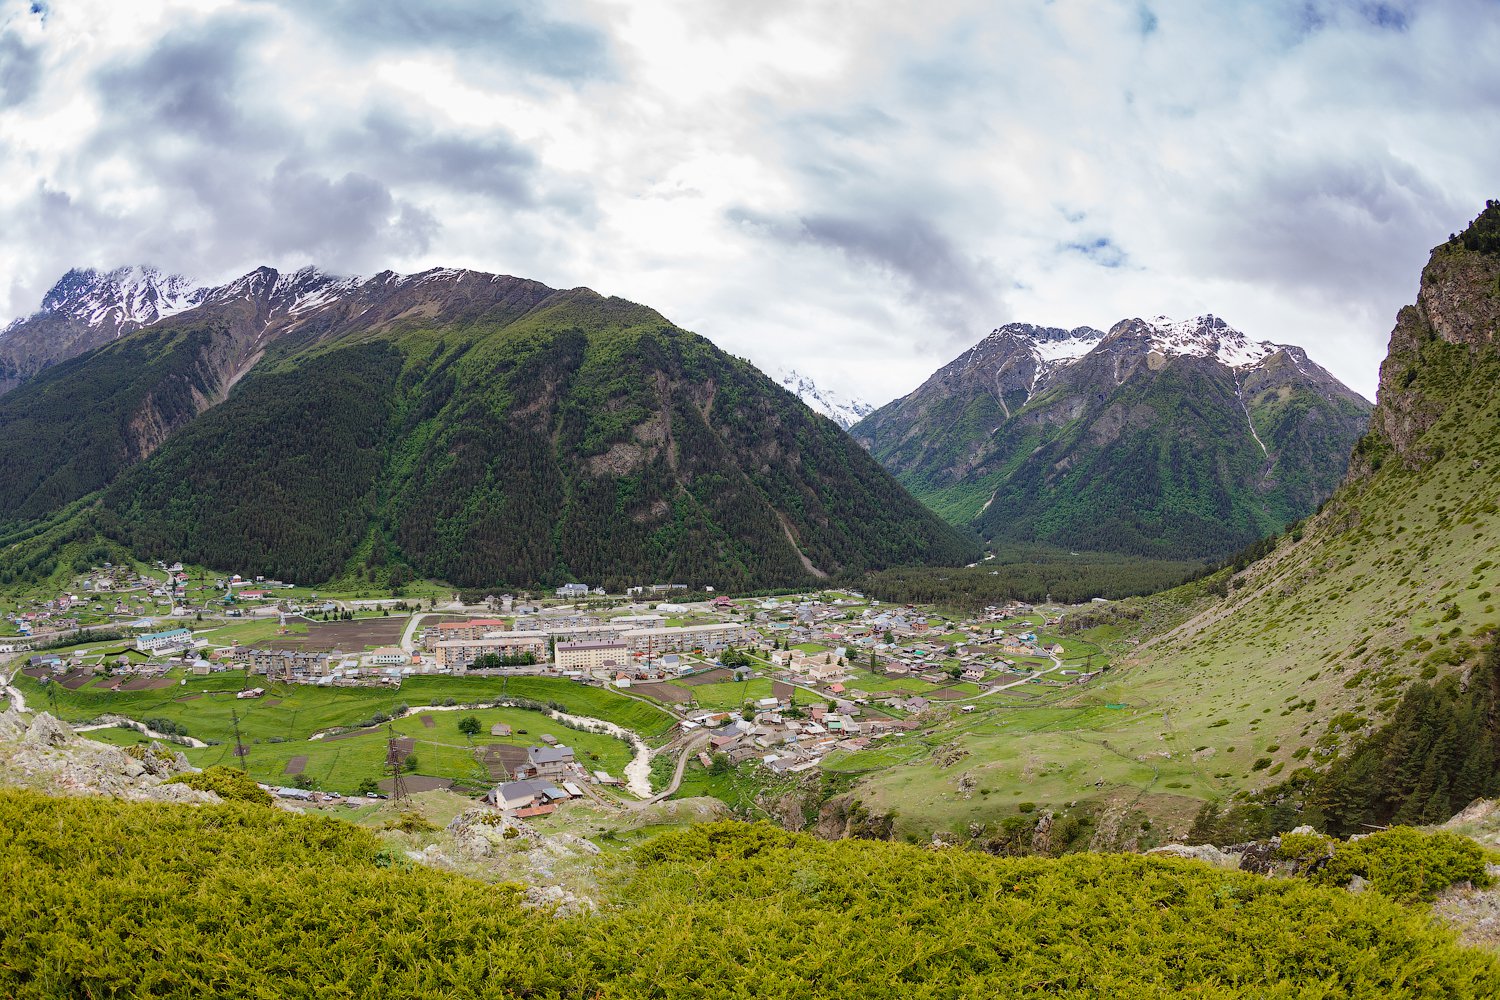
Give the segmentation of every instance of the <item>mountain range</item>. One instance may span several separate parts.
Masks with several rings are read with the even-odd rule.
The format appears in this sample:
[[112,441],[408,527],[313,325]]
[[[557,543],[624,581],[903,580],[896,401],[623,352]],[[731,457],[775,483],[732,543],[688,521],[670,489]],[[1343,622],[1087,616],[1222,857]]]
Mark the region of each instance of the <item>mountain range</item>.
[[750,590],[910,561],[950,563],[974,558],[974,544],[920,506],[856,444],[765,375],[640,305],[583,289],[558,290],[521,278],[450,269],[357,278],[260,268],[222,286],[196,289],[152,271],[69,272],[37,315],[8,327],[1,342],[15,359],[53,332],[81,353],[48,363],[34,353],[14,370],[19,384],[0,399],[0,542],[98,536],[136,551],[308,582],[354,573],[390,581],[421,575],[473,587],[583,579],[611,586],[665,580]]
[[1070,548],[1183,558],[1223,556],[1310,513],[1334,489],[1369,416],[1370,404],[1309,359],[1301,348],[1252,340],[1215,315],[1184,321],[1124,319],[1105,331],[1087,327],[1064,329],[1017,323],[998,328],[909,394],[869,414],[850,431],[922,501],[956,525],[972,525],[988,541],[1039,541]]

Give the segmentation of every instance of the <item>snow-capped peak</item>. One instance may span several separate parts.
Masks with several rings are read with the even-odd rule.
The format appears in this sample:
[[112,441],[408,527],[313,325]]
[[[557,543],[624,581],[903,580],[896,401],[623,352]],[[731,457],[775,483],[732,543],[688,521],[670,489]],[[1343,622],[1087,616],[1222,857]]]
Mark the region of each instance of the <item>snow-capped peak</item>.
[[1165,355],[1183,355],[1215,358],[1227,366],[1237,368],[1256,364],[1280,349],[1277,345],[1264,341],[1252,341],[1242,332],[1230,326],[1218,317],[1209,314],[1182,321],[1174,321],[1164,316],[1157,316],[1143,322],[1151,331],[1151,348]]
[[152,267],[136,266],[101,272],[91,268],[69,270],[43,298],[41,312],[84,322],[93,327],[111,327],[122,332],[150,324],[194,306],[193,282],[181,275],[164,273]]
[[799,398],[810,408],[829,417],[846,430],[875,409],[872,404],[818,386],[813,380],[793,370],[782,369],[775,376],[781,385]]

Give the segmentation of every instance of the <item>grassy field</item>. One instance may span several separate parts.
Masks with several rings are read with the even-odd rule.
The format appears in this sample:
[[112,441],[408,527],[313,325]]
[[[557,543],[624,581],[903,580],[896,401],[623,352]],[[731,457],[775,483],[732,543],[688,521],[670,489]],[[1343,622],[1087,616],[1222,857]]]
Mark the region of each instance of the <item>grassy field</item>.
[[[325,688],[302,685],[271,685],[265,698],[240,700],[233,694],[249,685],[263,684],[264,678],[247,679],[243,672],[231,671],[206,677],[173,677],[183,683],[169,689],[137,692],[103,692],[88,685],[75,691],[56,690],[58,713],[65,719],[82,722],[110,712],[136,719],[165,718],[185,727],[190,735],[203,740],[233,741],[233,714],[238,712],[242,737],[248,740],[276,737],[302,741],[314,733],[331,727],[356,725],[380,712],[390,715],[397,705],[440,705],[450,700],[463,703],[507,697],[558,703],[569,713],[601,719],[637,732],[648,740],[662,740],[676,723],[665,711],[604,689],[584,686],[559,678],[522,677],[507,678],[419,676],[408,679],[399,690],[380,687]],[[22,674],[16,683],[35,705],[49,704],[40,684]]]
[[752,677],[744,681],[733,681],[695,686],[690,689],[701,708],[723,711],[739,710],[745,703],[772,696],[772,680],[762,677]]
[[[268,783],[291,784],[294,778],[286,773],[287,762],[302,756],[307,759],[301,772],[326,790],[353,792],[364,778],[380,778],[384,772],[389,732],[415,739],[416,773],[482,786],[493,784],[489,771],[477,760],[475,750],[490,744],[536,746],[541,735],[548,734],[573,749],[578,760],[590,769],[603,769],[619,777],[632,755],[626,742],[611,736],[578,731],[563,727],[539,711],[510,708],[414,713],[367,734],[332,740],[273,742],[262,740],[251,742],[244,766],[255,779]],[[199,766],[235,763],[232,743],[187,752],[189,759]],[[472,715],[481,722],[481,733],[472,743],[458,728],[459,720]],[[488,734],[495,722],[512,726],[511,737],[495,737]],[[433,721],[430,727],[421,720],[424,714]]]

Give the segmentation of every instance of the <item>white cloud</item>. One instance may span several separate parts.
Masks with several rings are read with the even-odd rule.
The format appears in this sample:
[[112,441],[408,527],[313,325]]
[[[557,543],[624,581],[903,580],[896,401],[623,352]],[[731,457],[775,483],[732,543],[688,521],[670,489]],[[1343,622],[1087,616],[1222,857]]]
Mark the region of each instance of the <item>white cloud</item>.
[[1297,343],[1356,388],[1370,395],[1396,308],[1411,299],[1425,254],[1494,196],[1492,168],[1500,152],[1500,6],[1490,0],[1445,0],[1424,5],[1333,0],[1242,5],[1061,0],[1045,5],[999,5],[976,0],[874,5],[597,0],[551,5],[454,0],[417,4],[162,1],[129,9],[107,0],[45,4],[0,0],[0,318],[27,312],[67,266],[150,262],[214,280],[263,263],[360,271],[451,263],[630,297],[764,365],[788,365],[877,403],[905,391],[993,326],[1009,320],[1104,326],[1125,315],[1217,313],[1256,337]]

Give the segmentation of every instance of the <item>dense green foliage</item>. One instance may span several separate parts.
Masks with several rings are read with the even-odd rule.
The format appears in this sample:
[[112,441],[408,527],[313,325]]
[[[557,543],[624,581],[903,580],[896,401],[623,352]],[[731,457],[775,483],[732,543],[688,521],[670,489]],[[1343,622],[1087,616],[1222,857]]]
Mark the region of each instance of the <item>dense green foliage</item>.
[[242,770],[223,766],[212,766],[197,772],[184,773],[171,778],[170,783],[179,783],[198,790],[214,792],[227,801],[269,805],[275,800]]
[[1486,201],[1485,210],[1460,234],[1450,237],[1450,244],[1460,244],[1468,250],[1490,254],[1500,254],[1500,201],[1491,199]]
[[1192,994],[1204,997],[1484,997],[1500,989],[1500,964],[1485,954],[1465,951],[1421,916],[1376,895],[1355,896],[1293,880],[1269,880],[1192,863],[1131,856],[1074,855],[1063,859],[1009,859],[864,841],[822,842],[762,825],[716,824],[664,836],[632,851],[610,883],[611,903],[595,915],[559,919],[521,906],[519,892],[408,865],[373,834],[332,820],[303,818],[245,805],[192,808],[0,792],[0,877],[29,891],[0,895],[0,992],[19,998],[123,995],[329,997],[994,997],[1038,992],[1061,997]]
[[1339,835],[1363,831],[1373,824],[1443,822],[1477,797],[1500,795],[1500,646],[1493,646],[1464,689],[1452,676],[1433,685],[1419,680],[1408,687],[1390,720],[1314,780],[1306,795],[1309,812],[1320,828]]
[[[142,459],[144,449],[122,451],[113,437],[146,392],[157,398],[172,381],[150,365],[190,365],[207,328],[179,337],[185,346],[168,351],[150,329],[50,370],[0,403],[0,428],[9,424],[20,470],[0,491],[0,520],[41,516],[112,481],[82,540],[100,533],[142,554],[310,583],[355,575],[396,585],[418,575],[473,588],[536,586],[582,579],[611,588],[661,580],[744,591],[910,563],[958,564],[976,558],[975,544],[915,502],[869,455],[753,367],[640,306],[579,289],[548,294],[532,307],[446,312],[443,302],[426,318],[348,330],[312,343],[295,337],[276,342],[222,403],[190,422]],[[77,400],[107,389],[122,399],[84,421]],[[65,450],[87,472],[61,478],[50,455]],[[149,360],[117,372],[116,355]]]
[[1113,553],[1076,553],[1039,545],[1015,545],[996,550],[994,557],[969,568],[905,567],[869,574],[861,583],[864,592],[880,599],[900,603],[927,603],[971,610],[1010,600],[1040,602],[1047,599],[1067,603],[1080,603],[1096,598],[1115,599],[1158,592],[1202,573],[1202,564],[1186,561],[1142,558]]
[[[964,355],[914,393],[873,413],[850,430],[922,501],[955,524],[972,524],[987,541],[1040,542],[1062,547],[1170,559],[1221,557],[1310,513],[1338,485],[1351,449],[1366,425],[1370,405],[1312,366],[1294,349],[1273,354],[1254,369],[1236,371],[1201,357],[1175,357],[1148,364],[1134,350],[1111,342],[1042,383],[1016,381],[1016,373],[1034,366],[1026,344],[999,350],[993,338],[978,346],[982,361]],[[980,379],[970,368],[992,374]]]
[[[997,486],[992,503],[975,521],[983,536],[998,538],[1032,538],[1058,545],[1166,558],[1208,558],[1229,553],[1309,513],[1336,486],[1349,452],[1364,425],[1365,410],[1350,400],[1323,400],[1310,388],[1269,383],[1262,393],[1252,384],[1243,387],[1260,434],[1275,454],[1270,469],[1246,419],[1236,382],[1226,369],[1200,359],[1182,358],[1154,372],[1139,372],[1082,418],[1064,425],[1037,451],[1028,420],[1000,429],[994,446],[1001,451],[1025,450],[1025,458]],[[1032,402],[1031,408],[1062,406],[1066,400],[1059,389]],[[1271,379],[1258,370],[1251,379]]]
[[[1441,891],[1464,882],[1486,888],[1494,882],[1487,872],[1485,851],[1471,839],[1447,832],[1426,834],[1408,827],[1395,827],[1354,841],[1328,842],[1326,860],[1314,855],[1305,875],[1316,884],[1344,887],[1356,876],[1367,880],[1370,888],[1390,898],[1406,903],[1431,902]],[[1313,835],[1283,837],[1283,855],[1300,852],[1305,859],[1315,845],[1304,841],[1324,840]]]
[[372,513],[391,390],[402,363],[399,354],[385,343],[359,344],[310,358],[294,370],[273,370],[247,379],[229,403],[212,409],[172,438],[157,454],[122,477],[105,496],[105,530],[138,553],[149,558],[190,558],[193,562],[228,568],[252,566],[257,574],[316,583],[336,576],[366,532]]
[[0,527],[43,518],[107,484],[144,455],[167,433],[186,424],[199,413],[198,399],[215,394],[213,376],[204,359],[223,332],[217,323],[207,322],[201,325],[147,330],[100,349],[50,367],[25,384],[0,398]]

